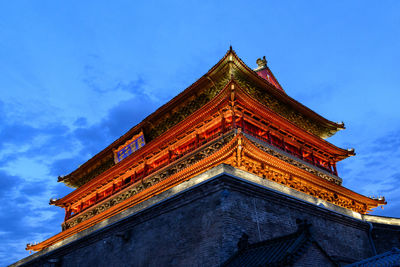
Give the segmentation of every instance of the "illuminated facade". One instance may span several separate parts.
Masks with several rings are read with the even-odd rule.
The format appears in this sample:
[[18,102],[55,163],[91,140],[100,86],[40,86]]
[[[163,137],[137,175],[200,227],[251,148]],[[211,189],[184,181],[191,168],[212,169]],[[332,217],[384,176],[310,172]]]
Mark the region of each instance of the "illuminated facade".
[[156,111],[70,174],[63,177],[59,177],[59,181],[77,189],[60,199],[50,201],[51,204],[65,209],[65,219],[62,225],[62,232],[40,243],[27,245],[28,250],[40,251],[81,232],[148,199],[158,195],[215,167],[224,164],[303,193],[312,197],[358,214],[365,214],[377,206],[386,204],[384,199],[373,199],[354,192],[342,186],[342,181],[336,169],[337,162],[354,155],[354,151],[337,147],[325,140],[339,130],[344,129],[344,125],[327,120],[287,95],[267,65],[265,58],[257,60],[258,68],[251,70],[231,48],[216,65],[192,85]]

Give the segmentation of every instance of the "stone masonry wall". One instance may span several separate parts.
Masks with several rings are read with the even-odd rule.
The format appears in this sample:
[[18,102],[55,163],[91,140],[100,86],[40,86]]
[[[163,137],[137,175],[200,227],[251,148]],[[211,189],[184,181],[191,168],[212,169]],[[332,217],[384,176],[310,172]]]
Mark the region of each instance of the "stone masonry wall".
[[335,258],[343,258],[355,261],[372,256],[372,251],[368,237],[368,224],[343,215],[335,214],[328,210],[312,205],[304,205],[305,203],[293,201],[281,196],[266,195],[262,193],[258,194],[257,190],[246,192],[239,192],[235,190],[226,190],[224,196],[222,203],[223,216],[222,217],[224,227],[223,236],[223,257],[233,254],[236,247],[236,242],[244,231],[250,236],[249,241],[252,243],[277,237],[295,232],[297,229],[296,219],[306,220],[313,225],[311,229],[313,236],[326,252],[331,256]]
[[386,252],[392,249],[393,247],[400,248],[400,226],[392,225],[387,225],[383,224],[373,223],[372,236],[378,254]]
[[228,259],[236,250],[238,240],[244,232],[248,234],[252,243],[296,232],[296,219],[307,219],[312,225],[312,235],[330,256],[348,258],[356,261],[373,255],[368,238],[368,224],[350,217],[332,212],[326,209],[228,175],[223,175],[191,188],[133,215],[54,250],[31,256],[17,263],[16,266],[180,266],[218,266]]

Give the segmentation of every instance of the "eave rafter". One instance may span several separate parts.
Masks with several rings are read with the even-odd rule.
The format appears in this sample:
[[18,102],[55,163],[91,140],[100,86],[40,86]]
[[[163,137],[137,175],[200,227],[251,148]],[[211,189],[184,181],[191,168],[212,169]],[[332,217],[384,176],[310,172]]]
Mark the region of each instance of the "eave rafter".
[[[220,61],[198,80],[186,89],[70,174],[64,177],[59,177],[59,181],[78,188],[63,198],[51,201],[51,204],[67,209],[62,232],[38,244],[27,246],[27,250],[40,251],[95,225],[202,173],[221,164],[226,164],[253,174],[338,206],[364,215],[377,206],[386,204],[384,199],[374,199],[363,196],[341,186],[341,180],[337,175],[336,162],[354,154],[354,151],[341,149],[322,139],[345,127],[344,125],[329,121],[290,97],[280,88],[276,87],[247,66],[231,48]],[[114,165],[113,150],[125,143],[140,131],[149,138],[146,145]],[[228,122],[230,127],[221,126]]]
[[342,124],[337,124],[324,118],[313,111],[309,109],[290,97],[281,90],[277,89],[267,81],[260,77],[241,60],[231,48],[220,61],[215,65],[203,76],[190,86],[146,118],[141,122],[100,152],[83,164],[76,170],[69,174],[58,179],[59,182],[63,182],[72,187],[79,187],[81,183],[80,180],[83,175],[87,175],[98,167],[100,169],[96,172],[101,172],[111,167],[113,155],[112,150],[128,140],[133,135],[152,124],[154,126],[149,128],[157,128],[157,121],[176,107],[185,103],[193,96],[198,95],[200,91],[210,86],[218,91],[217,84],[221,79],[226,82],[240,72],[253,82],[258,84],[265,90],[266,94],[271,94],[276,98],[316,121],[325,127],[327,127],[333,132],[344,128]]
[[[282,184],[299,191],[339,206],[364,214],[374,207],[386,204],[385,200],[380,201],[363,196],[341,186],[333,184],[294,166],[280,160],[266,153],[252,144],[239,130],[238,132],[232,139],[204,158],[162,180],[155,183],[151,183],[146,187],[142,187],[141,191],[131,191],[135,184],[120,193],[125,194],[130,191],[132,196],[123,201],[56,235],[38,244],[27,246],[27,250],[32,250],[39,251],[67,238],[94,225],[135,205],[167,190],[177,185],[218,165],[224,163],[257,175],[263,178]],[[147,179],[143,181],[138,183],[146,183]]]
[[235,105],[244,105],[252,110],[253,112],[262,116],[272,124],[277,125],[281,125],[286,128],[288,132],[296,133],[301,138],[311,143],[316,147],[322,147],[340,159],[342,159],[348,156],[348,151],[339,148],[333,145],[328,142],[300,129],[300,128],[284,118],[278,115],[265,106],[254,99],[233,79],[227,83],[221,91],[208,103],[201,109],[192,114],[183,121],[174,126],[169,130],[118,164],[112,167],[84,185],[72,192],[68,195],[52,203],[53,204],[61,207],[65,207],[85,197],[115,179],[122,176],[136,165],[142,164],[145,155],[150,155],[159,148],[165,146],[169,143],[173,142],[177,137],[186,135],[189,130],[194,128],[203,121],[213,114],[219,112],[221,108],[229,104],[232,111],[234,114],[236,109]]
[[[267,81],[261,77],[253,70],[246,65],[237,55],[233,50],[231,62],[233,62],[236,69],[241,71],[241,73],[245,74],[248,78],[257,83],[266,90],[267,93],[273,95],[284,103],[291,106],[295,107],[299,112],[304,114],[324,125],[332,131],[335,132],[339,130],[345,129],[344,124],[342,123],[336,123],[325,118],[315,112],[294,99],[289,96],[282,90],[278,90],[271,84]],[[271,71],[269,72],[273,75]],[[277,80],[275,77],[274,75],[275,80]]]
[[272,111],[269,107],[264,105],[254,98],[249,94],[237,83],[237,98],[238,104],[242,105],[250,110],[255,114],[259,114],[261,116],[272,125],[274,125],[285,128],[286,131],[293,135],[295,135],[299,138],[308,142],[314,146],[319,148],[333,155],[335,155],[337,160],[342,160],[355,154],[351,151],[340,148],[325,140],[320,138],[309,132],[305,131],[301,128],[287,119]]
[[[67,238],[92,226],[139,203],[164,191],[176,185],[221,163],[232,155],[234,147],[236,143],[236,138],[234,138],[219,150],[211,155],[199,161],[187,168],[170,176],[157,184],[147,188],[122,202],[95,216],[44,241],[38,244],[32,245],[28,244],[26,249],[29,250],[39,251]],[[131,190],[128,187],[125,191]]]
[[[293,165],[277,159],[271,155],[261,150],[253,144],[250,140],[243,136],[242,147],[242,157],[241,164],[239,167],[236,162],[232,162],[233,167],[234,166],[267,178],[283,184],[294,189],[298,190],[339,206],[364,214],[377,206],[386,204],[385,199],[377,200],[364,196],[337,184],[331,183]],[[270,169],[278,170],[278,175],[269,173]],[[247,161],[244,158],[248,158],[247,165],[243,163]]]
[[117,164],[82,186],[78,188],[66,196],[51,203],[57,206],[64,207],[70,204],[71,201],[77,201],[87,195],[113,180],[116,177],[123,175],[128,170],[132,169],[132,165],[139,164],[143,161],[143,157],[150,154],[161,147],[166,146],[173,141],[179,136],[185,135],[189,130],[194,128],[206,118],[215,113],[220,112],[221,107],[226,106],[230,100],[231,94],[231,86],[232,82],[229,82],[214,98],[201,109],[190,115],[186,120],[179,123],[144,147]]

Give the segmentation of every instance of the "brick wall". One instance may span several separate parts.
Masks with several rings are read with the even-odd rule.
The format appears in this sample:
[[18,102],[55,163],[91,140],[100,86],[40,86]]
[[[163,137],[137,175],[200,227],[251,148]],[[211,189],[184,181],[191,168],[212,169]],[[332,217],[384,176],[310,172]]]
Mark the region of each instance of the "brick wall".
[[392,249],[393,247],[400,248],[400,226],[391,225],[387,225],[375,223],[373,223],[372,237],[378,254],[386,252]]
[[197,266],[218,266],[229,258],[236,250],[237,242],[244,232],[249,234],[251,243],[295,232],[297,228],[295,219],[307,219],[312,225],[313,236],[330,256],[346,257],[356,261],[373,255],[368,238],[368,225],[359,220],[332,212],[328,210],[242,180],[225,175],[200,184],[130,216],[91,233],[59,248],[38,253],[21,261],[15,265],[36,266]]

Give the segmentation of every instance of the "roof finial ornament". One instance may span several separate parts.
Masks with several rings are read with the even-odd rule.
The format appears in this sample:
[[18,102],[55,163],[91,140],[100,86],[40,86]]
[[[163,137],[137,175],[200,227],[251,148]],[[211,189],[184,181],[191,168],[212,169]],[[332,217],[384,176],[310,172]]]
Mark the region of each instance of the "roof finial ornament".
[[264,55],[262,59],[260,58],[258,58],[256,62],[258,66],[257,69],[258,70],[263,69],[267,67],[267,61]]
[[233,51],[232,46],[231,44],[230,47],[229,51]]

